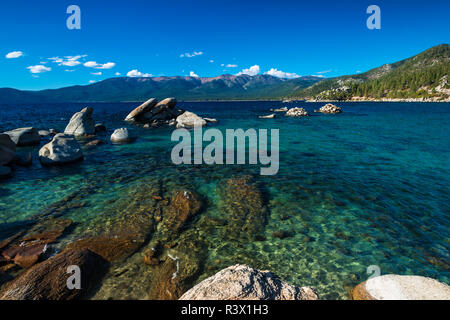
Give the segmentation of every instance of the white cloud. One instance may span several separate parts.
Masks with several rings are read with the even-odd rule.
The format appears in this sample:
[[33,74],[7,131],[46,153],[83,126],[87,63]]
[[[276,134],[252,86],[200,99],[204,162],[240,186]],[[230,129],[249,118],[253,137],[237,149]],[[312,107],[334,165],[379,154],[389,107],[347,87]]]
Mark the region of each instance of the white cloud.
[[239,65],[233,64],[227,64],[226,67],[229,68],[234,68],[238,66]]
[[76,70],[66,69],[63,71],[68,72],[73,72]]
[[331,70],[324,70],[326,71],[315,72],[318,74],[323,74],[331,72]]
[[291,79],[300,77],[298,74],[294,73],[285,72],[280,70],[278,70],[275,68],[271,68],[269,71],[265,72],[265,74],[273,76],[280,78],[287,78]]
[[241,75],[246,74],[252,76],[253,76],[257,75],[260,71],[260,66],[258,65],[254,65],[247,69],[244,69],[240,72],[235,75]]
[[93,80],[90,80],[89,83],[95,83],[97,81]]
[[188,76],[193,77],[200,77],[198,75],[193,72],[195,71],[190,71],[190,75]]
[[187,58],[191,58],[195,56],[203,55],[203,52],[201,51],[195,51],[191,53],[186,53],[180,54],[180,58],[186,57]]
[[77,55],[75,56],[66,56],[62,58],[56,56],[56,57],[47,58],[49,59],[47,60],[52,60],[53,62],[58,64],[60,66],[67,66],[71,67],[76,66],[81,64],[80,60],[79,62],[78,60],[87,56],[88,55]]
[[136,69],[135,69],[133,70],[132,70],[127,73],[127,77],[151,77],[152,75],[148,73],[142,73]]
[[120,76],[122,74],[120,72],[116,72],[115,74],[116,76]]
[[108,62],[104,64],[100,64],[94,61],[89,61],[83,64],[86,68],[87,67],[98,69],[109,69],[113,68],[116,64],[112,62]]
[[209,60],[210,63],[214,63],[214,60],[210,59],[212,60]]
[[19,57],[23,56],[23,52],[21,51],[12,51],[14,52],[9,52],[5,57],[9,59],[15,58],[19,58]]
[[33,66],[30,66],[26,68],[29,69],[31,73],[35,74],[37,73],[41,73],[49,71],[51,71],[51,69],[50,67],[46,67],[43,65],[37,65]]
[[92,72],[94,73],[90,73],[93,75],[102,75],[102,72]]

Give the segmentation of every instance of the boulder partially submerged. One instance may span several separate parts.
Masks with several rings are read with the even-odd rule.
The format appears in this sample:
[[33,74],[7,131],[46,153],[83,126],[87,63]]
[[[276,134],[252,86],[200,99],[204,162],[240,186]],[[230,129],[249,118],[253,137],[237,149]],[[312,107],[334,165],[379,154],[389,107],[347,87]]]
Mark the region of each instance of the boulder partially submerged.
[[180,300],[318,300],[317,294],[311,287],[299,287],[288,284],[282,281],[275,275],[267,271],[256,270],[246,265],[235,265],[220,271],[211,277],[204,280],[189,290],[181,296]]
[[275,118],[275,114],[269,114],[271,115],[259,116],[259,118],[264,119],[271,119]]
[[15,144],[17,146],[27,146],[38,145],[40,142],[40,137],[39,133],[37,129],[33,127],[26,127],[24,128],[18,128],[10,131],[4,132],[4,133],[8,135]]
[[355,300],[450,300],[450,288],[448,285],[427,277],[420,276],[400,275],[390,274],[372,278],[356,286],[352,292],[352,298]]
[[285,115],[287,116],[296,117],[307,116],[309,115],[307,111],[303,108],[296,107],[288,110]]
[[79,112],[75,113],[70,120],[64,131],[65,135],[66,134],[77,136],[89,136],[95,134],[95,125],[94,121],[92,117],[93,109],[89,107],[86,107]]
[[78,161],[83,159],[83,155],[81,147],[73,135],[64,134],[60,133],[55,135],[51,141],[42,147],[39,151],[39,158],[40,162],[44,165],[58,165],[70,163]]
[[111,142],[116,143],[128,143],[132,142],[136,139],[127,128],[119,128],[114,131],[110,138]]
[[185,128],[202,127],[206,125],[206,121],[205,120],[194,113],[187,111],[180,115],[176,118],[177,125],[177,128]]
[[319,112],[328,114],[332,114],[341,113],[343,112],[341,108],[337,106],[330,103],[325,104],[327,105],[322,106],[319,110]]

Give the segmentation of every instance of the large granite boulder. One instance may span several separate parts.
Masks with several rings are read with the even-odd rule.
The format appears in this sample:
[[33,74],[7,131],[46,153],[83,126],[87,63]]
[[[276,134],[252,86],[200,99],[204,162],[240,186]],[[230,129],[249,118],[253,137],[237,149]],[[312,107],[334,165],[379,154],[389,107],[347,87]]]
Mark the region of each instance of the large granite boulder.
[[[106,271],[108,266],[107,262],[100,256],[87,249],[82,250],[66,250],[41,263],[37,264],[30,268],[15,279],[5,285],[0,292],[0,300],[71,300],[83,298],[88,296],[92,289],[94,289]],[[69,289],[67,285],[68,278],[73,274],[68,272],[68,266],[79,266],[81,273],[81,289]]]
[[12,140],[8,134],[0,133],[0,166],[10,163],[15,157],[16,153],[16,145],[13,140]]
[[94,121],[92,117],[93,109],[89,107],[86,107],[79,112],[75,113],[72,117],[64,132],[66,134],[77,136],[87,136],[95,134],[95,125]]
[[132,142],[137,139],[135,138],[127,128],[119,128],[114,131],[110,138],[111,142],[116,143],[127,143]]
[[176,118],[177,125],[177,128],[192,128],[196,126],[197,126],[201,127],[206,125],[206,121],[205,120],[194,113],[187,111],[180,115]]
[[337,106],[330,103],[327,104],[323,106],[319,109],[319,112],[328,114],[332,114],[341,113],[343,112],[341,108]]
[[39,133],[37,129],[32,127],[26,127],[24,128],[20,128],[5,132],[17,146],[27,146],[38,145],[40,142],[40,137]]
[[83,155],[81,147],[73,135],[64,134],[60,133],[55,135],[51,141],[42,147],[39,151],[39,159],[43,165],[57,165],[75,162],[83,159]]
[[184,111],[175,109],[176,104],[177,102],[175,98],[167,98],[159,102],[155,98],[151,98],[135,109],[125,118],[126,121],[130,121],[142,124],[149,126],[157,126],[161,124],[168,124]]
[[180,300],[319,300],[316,293],[311,287],[299,287],[287,284],[268,271],[261,271],[250,267],[246,265],[235,265],[220,271],[214,275],[204,280],[189,290],[181,296]]
[[158,103],[157,99],[153,98],[151,98],[129,113],[125,119],[125,121],[139,121],[142,115],[149,111]]
[[352,298],[355,300],[450,300],[450,288],[448,285],[427,277],[389,274],[372,278],[356,286],[352,292]]

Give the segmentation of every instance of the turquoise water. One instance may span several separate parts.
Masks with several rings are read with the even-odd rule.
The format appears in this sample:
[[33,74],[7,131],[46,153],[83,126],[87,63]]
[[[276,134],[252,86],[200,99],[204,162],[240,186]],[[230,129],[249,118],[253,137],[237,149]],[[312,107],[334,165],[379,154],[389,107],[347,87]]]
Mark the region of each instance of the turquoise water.
[[[58,168],[42,168],[37,158],[38,147],[18,149],[20,153],[32,152],[34,161],[30,168],[16,167],[13,178],[0,183],[0,241],[28,219],[45,214],[45,209],[64,207],[57,213],[76,222],[53,247],[56,252],[78,237],[100,233],[119,215],[125,215],[134,208],[133,198],[145,188],[156,188],[163,196],[182,187],[197,192],[203,200],[202,210],[177,237],[189,240],[201,253],[200,270],[193,279],[195,283],[229,265],[246,263],[256,268],[270,270],[289,283],[316,288],[321,298],[346,300],[349,288],[367,279],[366,267],[378,265],[382,274],[392,273],[424,275],[449,283],[450,143],[450,104],[418,103],[337,103],[346,112],[336,115],[315,114],[306,118],[292,118],[258,119],[258,115],[268,114],[270,108],[299,106],[311,111],[320,107],[324,103],[232,102],[199,102],[195,103],[179,103],[180,107],[193,111],[204,117],[218,118],[219,122],[211,127],[223,130],[230,128],[275,128],[280,130],[280,169],[276,176],[259,176],[260,165],[175,166],[171,162],[170,155],[173,144],[170,140],[172,128],[143,129],[127,124],[121,121],[137,104],[91,104],[96,122],[104,122],[109,132],[97,136],[106,141],[115,128],[126,126],[133,129],[139,138],[135,143],[124,145],[105,145],[84,150],[85,160],[80,163]],[[228,179],[250,175],[260,192],[265,212],[262,239],[252,240],[227,236],[222,222],[213,225],[211,221],[230,220],[224,188]],[[141,298],[149,289],[153,274],[140,258],[145,247],[129,258],[115,263],[95,298]],[[0,131],[27,126],[43,129],[54,128],[63,130],[71,115],[85,106],[79,104],[51,105],[1,106]],[[112,273],[123,269],[130,270],[128,276],[122,279]],[[276,238],[273,233],[282,230],[290,235],[283,239]]]

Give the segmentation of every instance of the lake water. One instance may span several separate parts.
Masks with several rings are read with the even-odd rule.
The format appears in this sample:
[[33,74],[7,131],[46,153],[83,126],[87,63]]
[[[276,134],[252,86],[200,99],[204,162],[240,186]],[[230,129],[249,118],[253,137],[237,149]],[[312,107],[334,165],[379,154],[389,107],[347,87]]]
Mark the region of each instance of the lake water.
[[[174,143],[169,140],[173,127],[144,129],[126,123],[122,120],[138,103],[53,104],[49,105],[0,105],[0,131],[29,126],[44,129],[54,128],[63,131],[72,114],[87,105],[94,108],[94,121],[104,123],[109,130],[97,136],[107,141],[114,128],[125,127],[132,129],[139,137],[135,143],[123,145],[108,144],[84,150],[85,158],[83,162],[62,167],[46,168],[40,165],[37,155],[39,147],[19,148],[19,153],[33,152],[33,164],[30,168],[17,167],[11,179],[0,182],[0,240],[10,235],[17,226],[64,201],[64,209],[59,214],[74,221],[73,225],[51,249],[56,252],[75,239],[97,233],[119,216],[124,217],[137,207],[146,206],[142,191],[157,189],[163,198],[181,188],[197,192],[202,199],[202,209],[176,237],[175,241],[188,241],[201,258],[192,285],[230,265],[245,263],[257,268],[272,271],[288,283],[315,288],[323,299],[347,299],[349,288],[369,278],[366,269],[374,265],[379,267],[381,274],[411,274],[428,276],[449,284],[450,240],[450,103],[336,103],[344,109],[344,114],[332,115],[313,114],[304,118],[290,118],[280,115],[274,119],[258,119],[258,115],[270,114],[269,108],[304,106],[310,112],[321,107],[324,103],[236,102],[185,102],[177,105],[205,117],[216,118],[219,122],[211,126],[222,130],[230,128],[280,129],[280,166],[278,174],[273,176],[259,176],[260,165],[173,165],[170,155]],[[231,219],[226,190],[227,180],[243,176],[250,176],[264,206],[263,236],[252,240],[227,235],[226,223]],[[146,245],[126,260],[114,262],[94,298],[137,299],[145,297],[153,281],[154,271],[141,260]],[[288,236],[280,240],[273,232],[285,231]]]

